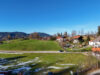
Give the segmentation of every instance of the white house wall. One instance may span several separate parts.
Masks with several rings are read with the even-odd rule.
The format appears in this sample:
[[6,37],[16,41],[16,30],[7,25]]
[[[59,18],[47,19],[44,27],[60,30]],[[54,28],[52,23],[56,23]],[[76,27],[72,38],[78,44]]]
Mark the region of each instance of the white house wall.
[[100,47],[100,42],[89,42],[89,45],[95,47]]

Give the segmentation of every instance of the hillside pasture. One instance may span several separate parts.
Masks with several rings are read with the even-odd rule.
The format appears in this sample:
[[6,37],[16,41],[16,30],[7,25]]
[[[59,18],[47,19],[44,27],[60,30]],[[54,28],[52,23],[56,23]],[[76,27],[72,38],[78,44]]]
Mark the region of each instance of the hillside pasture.
[[15,40],[5,41],[3,45],[2,43],[0,46],[0,50],[16,50],[29,51],[36,51],[34,50],[39,51],[56,51],[60,49],[61,49],[61,48],[57,42],[55,41],[51,41],[37,40],[25,40],[17,39],[19,40]]

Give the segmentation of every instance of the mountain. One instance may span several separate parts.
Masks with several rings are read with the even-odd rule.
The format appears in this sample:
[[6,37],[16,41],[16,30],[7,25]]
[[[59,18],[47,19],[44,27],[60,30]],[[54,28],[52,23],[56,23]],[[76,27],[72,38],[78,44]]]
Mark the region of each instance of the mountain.
[[49,37],[52,36],[46,33],[44,33],[38,32],[39,36],[42,37]]
[[[0,40],[2,40],[8,37],[9,34],[12,39],[16,37],[17,38],[24,38],[22,37],[26,38],[30,35],[29,34],[22,32],[0,32]],[[41,36],[39,37],[47,37],[52,36],[46,33],[43,33],[39,32],[37,33]]]
[[17,38],[28,37],[29,34],[27,34],[23,32],[0,32],[0,40],[4,40],[3,39],[8,37],[9,34],[12,39],[16,37]]

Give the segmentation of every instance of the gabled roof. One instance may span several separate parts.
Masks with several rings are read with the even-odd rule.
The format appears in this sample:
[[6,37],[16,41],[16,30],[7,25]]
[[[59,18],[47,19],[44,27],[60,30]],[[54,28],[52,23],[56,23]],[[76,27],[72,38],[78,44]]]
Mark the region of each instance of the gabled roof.
[[76,35],[78,36],[74,36],[71,38],[76,39],[80,38],[80,35]]
[[100,53],[100,48],[92,48],[92,51],[99,51]]
[[90,42],[93,42],[93,40],[90,40]]
[[63,38],[59,36],[55,38],[60,39]]

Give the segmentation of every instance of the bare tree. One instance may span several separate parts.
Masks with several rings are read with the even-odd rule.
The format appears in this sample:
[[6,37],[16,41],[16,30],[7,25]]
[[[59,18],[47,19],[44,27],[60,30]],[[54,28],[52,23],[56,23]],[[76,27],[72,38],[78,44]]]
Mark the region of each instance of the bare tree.
[[30,40],[31,39],[39,39],[40,37],[38,33],[36,32],[29,35]]
[[33,39],[33,35],[31,33],[29,36],[29,39]]
[[57,36],[62,36],[62,34],[58,33],[57,32]]
[[83,35],[84,35],[84,30],[82,28],[80,34]]
[[81,33],[79,29],[78,34],[79,36]]
[[64,37],[67,37],[68,35],[68,33],[66,32],[64,32]]
[[11,36],[9,34],[7,37],[7,40],[11,40]]
[[86,34],[87,35],[89,36],[90,34],[89,30]]
[[77,35],[77,34],[76,30],[73,30],[71,34],[72,37]]

